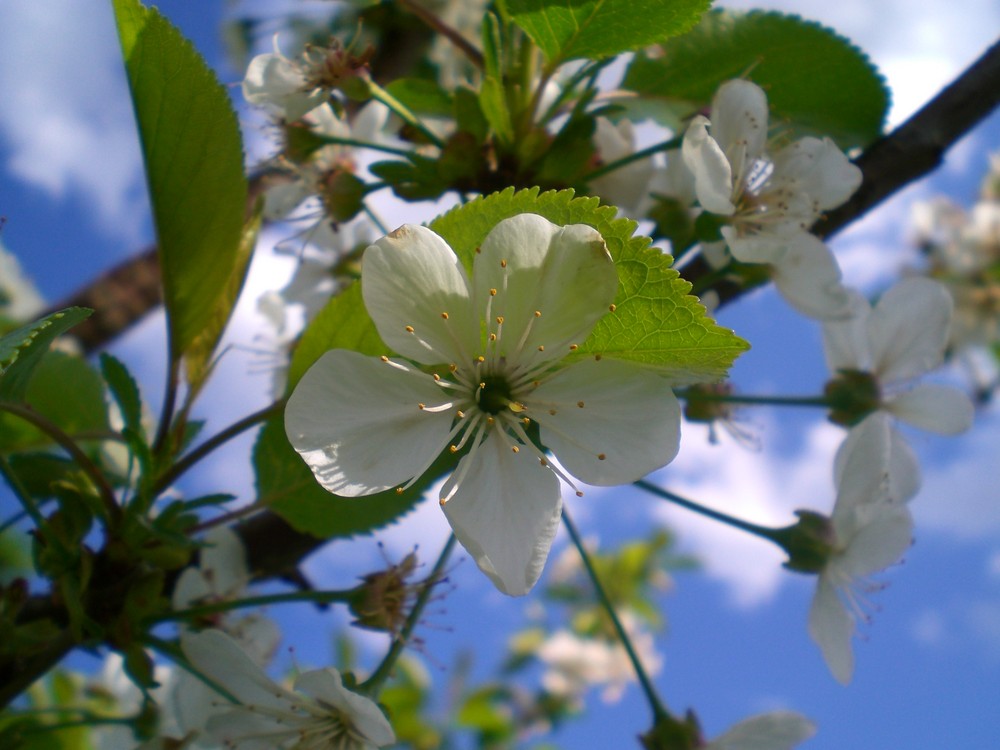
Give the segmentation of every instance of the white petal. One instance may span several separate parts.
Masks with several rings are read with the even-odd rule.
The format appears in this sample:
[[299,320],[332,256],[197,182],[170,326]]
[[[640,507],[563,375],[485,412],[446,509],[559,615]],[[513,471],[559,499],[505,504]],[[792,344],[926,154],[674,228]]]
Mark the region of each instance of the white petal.
[[188,567],[183,570],[178,579],[173,591],[172,602],[175,609],[186,609],[199,600],[211,595],[212,593],[200,570],[196,567]]
[[[471,362],[478,350],[480,339],[479,322],[472,307],[471,288],[467,275],[455,253],[436,233],[424,227],[406,224],[367,248],[362,261],[362,289],[365,305],[384,342],[396,352],[415,361],[428,364]],[[409,333],[407,325],[415,330]]]
[[255,104],[267,104],[275,101],[303,88],[305,84],[305,79],[300,69],[280,54],[266,53],[254,57],[248,66],[245,78],[242,85],[244,96],[248,102]]
[[731,80],[721,85],[713,99],[711,117],[714,137],[722,147],[738,179],[745,178],[751,165],[763,156],[767,140],[768,118],[768,103],[764,91],[757,85],[745,80]]
[[916,455],[903,436],[898,430],[891,428],[890,435],[889,492],[891,500],[898,502],[907,502],[915,496],[921,487],[921,477],[919,463]]
[[774,182],[794,183],[797,190],[804,192],[814,204],[815,213],[835,208],[845,202],[861,185],[862,173],[829,138],[805,137],[774,153]]
[[721,233],[733,257],[744,263],[777,265],[786,254],[788,250],[788,236],[772,232],[762,232],[746,236],[740,236],[739,232],[733,226],[726,226],[721,228]]
[[572,475],[589,484],[607,486],[632,482],[667,464],[677,455],[680,437],[680,408],[666,380],[661,376],[632,363],[605,358],[599,361],[588,359],[565,368],[546,380],[525,400],[527,416],[540,422],[542,442],[557,456],[560,462]]
[[452,497],[444,504],[444,511],[459,541],[501,591],[513,596],[523,595],[532,588],[540,575],[559,522],[561,511],[560,483],[552,471],[541,466],[537,458],[526,448],[515,454],[493,431],[478,449],[464,457],[455,472],[442,489],[442,498],[451,492],[457,477],[468,471]]
[[392,488],[422,473],[445,446],[452,422],[452,411],[435,412],[418,406],[436,407],[446,403],[448,394],[428,375],[415,370],[401,371],[389,363],[348,350],[333,350],[323,355],[304,375],[290,397],[285,412],[285,428],[289,441],[314,472],[317,480],[328,491],[347,496],[369,495]]
[[369,741],[380,747],[396,742],[395,736],[390,724],[376,704],[368,698],[343,687],[341,675],[336,669],[329,668],[302,673],[295,682],[296,689],[336,709],[344,715],[350,725]]
[[907,278],[890,288],[878,302],[869,319],[869,331],[875,371],[883,383],[905,380],[918,376],[936,367],[942,362],[949,329],[953,304],[950,296],[942,284],[923,278]]
[[695,116],[689,125],[682,142],[682,156],[685,165],[694,177],[695,193],[702,208],[712,213],[723,215],[732,215],[735,211],[735,207],[731,200],[734,188],[733,183],[732,167],[719,144],[708,132],[709,121],[702,116]]
[[182,638],[182,648],[186,656],[196,668],[228,691],[243,704],[268,707],[289,712],[298,698],[271,680],[263,671],[229,636],[218,630],[206,630],[195,634],[185,634]]
[[809,613],[808,630],[810,635],[819,647],[823,657],[836,680],[845,685],[850,682],[854,668],[854,658],[852,650],[851,640],[854,630],[854,622],[841,601],[835,588],[825,575],[821,574]]
[[[511,362],[524,361],[526,354],[535,360],[559,358],[567,354],[569,344],[582,342],[599,319],[607,313],[617,290],[617,273],[602,237],[594,228],[580,224],[561,227],[535,214],[525,213],[500,221],[484,240],[474,264],[475,308],[481,312],[491,309],[488,323],[494,331],[496,316],[504,317],[499,350]],[[537,355],[539,345],[544,347],[544,355]],[[495,297],[489,293],[491,289],[497,289]]]
[[[590,182],[589,187],[591,192],[601,196],[604,201],[617,207],[627,214],[636,215],[643,213],[653,171],[653,165],[650,157],[635,161]],[[593,138],[597,154],[603,164],[607,164],[630,155],[635,151],[635,142],[632,121],[623,119],[616,125],[602,117],[595,118],[596,128]]]
[[850,290],[848,306],[852,315],[843,319],[823,321],[823,343],[827,364],[832,374],[841,369],[848,369],[868,371],[871,367],[871,359],[868,335],[868,320],[871,310],[869,303],[861,294]]
[[222,746],[236,750],[271,750],[287,746],[282,744],[300,735],[297,724],[285,723],[245,711],[230,710],[219,715],[212,716],[207,722],[206,729],[211,738]]
[[238,535],[228,527],[219,527],[208,532],[205,537],[206,547],[201,550],[199,567],[203,574],[209,581],[214,593],[220,597],[232,597],[242,592],[249,580],[249,572],[246,560],[246,551]]
[[878,412],[867,417],[851,429],[835,461],[835,481],[837,485],[837,499],[831,516],[838,538],[845,540],[853,536],[857,518],[855,510],[862,505],[888,500],[888,484],[891,444],[889,421],[884,414]]
[[274,185],[265,192],[264,216],[268,219],[279,220],[288,216],[302,203],[313,194],[313,188],[305,179],[297,178],[286,182]]
[[775,711],[745,719],[705,746],[704,750],[790,750],[816,733],[816,725],[803,715],[788,711]]
[[824,243],[813,235],[803,232],[795,235],[789,242],[787,251],[778,264],[774,266],[773,277],[778,290],[790,305],[807,317],[823,320],[847,318],[851,313],[851,297],[847,289],[842,285],[840,269],[832,253]]
[[913,521],[907,507],[901,504],[885,502],[870,505],[859,509],[863,521],[842,556],[835,561],[838,572],[852,579],[865,577],[895,564],[912,544]]
[[886,405],[886,409],[898,418],[912,425],[943,435],[956,435],[966,431],[973,425],[974,409],[972,402],[964,392],[952,387],[933,384],[922,384],[914,387],[908,391],[892,397]]

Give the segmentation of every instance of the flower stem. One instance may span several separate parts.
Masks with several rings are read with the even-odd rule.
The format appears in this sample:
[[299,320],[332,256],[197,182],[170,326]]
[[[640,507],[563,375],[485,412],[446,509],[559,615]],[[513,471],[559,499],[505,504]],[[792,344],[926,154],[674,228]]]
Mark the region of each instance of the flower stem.
[[411,154],[411,150],[393,147],[376,143],[352,138],[326,135],[319,137],[323,143],[348,146],[373,150],[396,155],[407,157]]
[[163,474],[159,478],[154,488],[154,494],[159,493],[213,451],[238,435],[277,414],[284,408],[286,400],[282,399],[258,411],[253,413],[231,425],[207,440],[181,458]]
[[428,140],[439,148],[444,148],[444,142],[425,125],[401,102],[372,80],[367,78],[367,83],[372,97],[385,105],[407,123],[422,133]]
[[408,642],[430,597],[433,587],[440,581],[442,573],[456,542],[456,537],[451,533],[422,589],[400,632],[393,641],[387,654],[371,676],[359,686],[358,691],[374,699],[378,696],[382,686],[389,676],[395,664]]
[[610,162],[579,178],[580,182],[587,183],[604,175],[662,151],[679,148],[682,138],[676,137],[659,143]]
[[760,537],[784,547],[779,540],[782,530],[751,523],[701,505],[655,485],[645,480],[637,480],[633,485],[650,493],[692,511]]
[[599,578],[576,527],[564,505],[562,513],[562,519],[574,545],[578,551],[600,602],[611,620],[614,628],[631,662],[654,715],[654,723],[670,715],[643,666]]
[[[180,384],[180,370],[181,360],[180,356],[172,356],[169,367],[164,399],[157,431],[153,445],[153,454],[159,454],[164,448],[168,440],[176,406],[177,394]],[[171,346],[171,354],[173,354],[173,346]]]
[[433,31],[448,39],[455,47],[463,53],[476,68],[482,70],[485,64],[483,54],[468,41],[455,29],[450,26],[419,3],[411,0],[400,0],[400,5],[415,15]]
[[313,602],[319,604],[326,604],[334,602],[348,602],[355,593],[356,589],[346,590],[308,591],[285,592],[281,594],[267,595],[197,606],[182,610],[170,612],[152,619],[156,623],[183,619],[205,617],[224,612],[252,607],[295,602]]
[[811,406],[827,408],[831,407],[829,399],[824,396],[802,397],[760,396],[733,394],[709,393],[699,390],[684,389],[675,391],[675,396],[686,400],[761,405],[796,406]]
[[47,435],[70,455],[74,461],[93,483],[104,506],[109,522],[116,523],[122,519],[122,511],[116,499],[113,489],[101,471],[71,437],[45,416],[25,405],[8,402],[0,402],[0,412],[5,411],[18,417],[31,424]]

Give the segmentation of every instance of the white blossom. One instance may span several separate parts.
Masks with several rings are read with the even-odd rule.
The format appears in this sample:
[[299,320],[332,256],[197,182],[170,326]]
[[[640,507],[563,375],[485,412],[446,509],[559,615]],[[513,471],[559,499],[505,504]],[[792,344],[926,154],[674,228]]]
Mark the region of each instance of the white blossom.
[[289,121],[295,121],[322,104],[328,96],[327,92],[310,81],[307,68],[300,62],[289,59],[281,53],[275,35],[273,42],[274,51],[256,56],[250,61],[242,86],[244,97],[249,103],[261,106],[267,106]]
[[373,701],[344,687],[338,670],[330,668],[303,673],[295,681],[295,692],[286,689],[270,679],[256,663],[230,638],[220,631],[210,630],[182,638],[183,652],[195,667],[229,693],[238,703],[228,704],[219,696],[216,701],[217,711],[207,722],[207,733],[226,747],[242,750],[325,750],[330,747],[345,750],[369,750],[395,743],[395,736],[388,721]]
[[739,722],[721,735],[702,746],[702,750],[790,750],[816,733],[816,727],[810,720],[799,714],[788,711],[775,711],[757,715]]
[[[606,202],[615,206],[627,216],[642,216],[649,206],[649,190],[654,171],[652,159],[647,157],[630,163],[607,174],[590,181],[589,188]],[[635,136],[632,122],[624,118],[616,125],[605,117],[596,117],[593,137],[596,153],[602,164],[608,164],[631,155],[635,152]]]
[[833,536],[829,556],[819,575],[816,591],[809,614],[809,632],[819,647],[834,677],[844,685],[850,681],[855,666],[851,643],[858,620],[867,621],[868,594],[876,589],[869,576],[897,562],[912,542],[912,518],[903,499],[896,496],[889,478],[893,447],[888,421],[880,414],[872,414],[852,430],[853,441],[835,468],[836,500],[830,519]]
[[0,241],[0,315],[17,322],[28,321],[40,314],[45,308],[44,300],[34,284],[23,272],[17,258],[6,250]]
[[[444,450],[467,452],[441,490],[440,501],[458,539],[502,592],[514,595],[526,594],[540,575],[561,514],[560,478],[574,487],[570,474],[587,483],[608,486],[632,481],[672,461],[679,445],[679,407],[666,379],[632,362],[596,357],[563,363],[613,305],[618,276],[600,233],[586,225],[557,226],[534,214],[521,214],[500,222],[483,241],[470,279],[456,255],[440,237],[426,228],[406,225],[368,247],[362,261],[362,293],[368,311],[385,345],[430,373],[402,359],[366,357],[354,351],[336,350],[325,353],[299,382],[286,407],[286,435],[326,489],[344,496],[361,496],[412,485]],[[541,442],[557,456],[564,472],[536,447],[527,431],[538,425]]]
[[[693,118],[683,138],[682,157],[694,176],[696,196],[703,209],[727,219],[720,231],[730,252],[739,262],[769,264],[777,288],[791,305],[809,317],[829,319],[845,316],[849,297],[841,282],[841,271],[828,247],[808,231],[822,212],[844,203],[861,183],[861,173],[830,140],[806,137],[772,150],[768,143],[768,105],[763,89],[745,80],[735,80],[722,84],[713,100],[710,120],[700,115]],[[718,249],[710,248],[714,253],[710,259],[719,264]]]

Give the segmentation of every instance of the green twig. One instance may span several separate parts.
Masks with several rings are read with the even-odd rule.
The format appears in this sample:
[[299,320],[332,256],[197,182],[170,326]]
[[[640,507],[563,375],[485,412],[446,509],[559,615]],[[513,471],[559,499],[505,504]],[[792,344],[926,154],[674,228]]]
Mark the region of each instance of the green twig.
[[779,545],[784,549],[784,545],[778,540],[782,538],[782,530],[751,523],[701,505],[655,485],[645,480],[637,480],[633,485],[654,495],[697,513],[760,537]]
[[459,50],[463,53],[476,68],[482,70],[485,65],[483,54],[477,49],[456,30],[447,24],[419,3],[411,0],[399,0],[399,4],[415,15],[436,33],[446,38]]
[[389,676],[395,664],[408,642],[430,597],[432,589],[439,581],[456,542],[455,536],[451,533],[430,574],[424,583],[415,603],[398,635],[394,639],[386,656],[369,678],[359,686],[359,691],[376,699],[383,684]]
[[607,163],[578,179],[581,183],[586,183],[591,181],[630,164],[663,151],[679,148],[683,138],[677,137],[629,154],[621,158]]
[[349,602],[358,589],[347,590],[305,591],[289,592],[280,594],[266,595],[193,607],[184,610],[174,611],[154,618],[150,621],[155,623],[178,620],[199,618],[233,610],[276,604],[299,602],[310,602],[320,604],[326,604],[336,602]]
[[70,455],[74,461],[93,483],[105,508],[109,521],[115,525],[122,517],[122,511],[115,496],[113,489],[101,471],[83,451],[77,443],[57,425],[46,417],[26,405],[8,402],[0,402],[0,410],[14,415],[33,425],[47,435]]
[[384,104],[407,123],[423,134],[428,140],[439,148],[444,148],[444,142],[425,125],[409,108],[372,80],[368,78],[367,83],[372,97]]
[[349,146],[356,148],[363,148],[406,157],[410,156],[412,150],[399,148],[357,139],[326,135],[317,137],[324,143],[331,144]]
[[599,578],[576,527],[564,505],[562,513],[562,519],[574,545],[577,549],[600,602],[607,613],[635,671],[643,691],[654,715],[654,723],[669,717],[670,715],[641,662],[632,645],[631,640],[624,628],[604,587]]
[[794,406],[810,406],[826,408],[830,408],[831,404],[825,396],[805,397],[760,396],[733,394],[708,393],[698,389],[692,390],[685,389],[675,391],[676,397],[691,401],[696,401],[731,403],[759,405]]

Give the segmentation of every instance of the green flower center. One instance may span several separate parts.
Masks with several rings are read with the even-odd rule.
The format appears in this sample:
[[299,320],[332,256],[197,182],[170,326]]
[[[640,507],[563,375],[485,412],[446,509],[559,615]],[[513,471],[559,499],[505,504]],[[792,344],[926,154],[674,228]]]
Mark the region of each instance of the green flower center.
[[480,408],[488,414],[495,415],[509,408],[513,400],[511,389],[507,378],[503,375],[484,375],[476,392],[476,399]]

